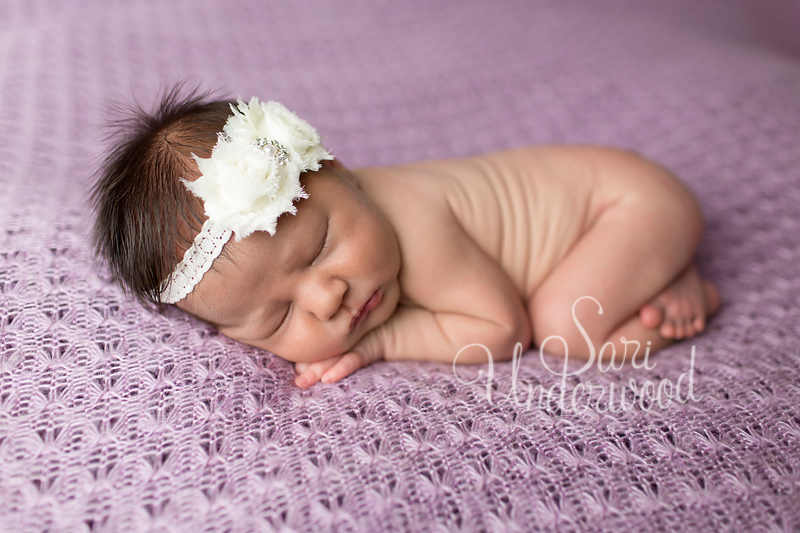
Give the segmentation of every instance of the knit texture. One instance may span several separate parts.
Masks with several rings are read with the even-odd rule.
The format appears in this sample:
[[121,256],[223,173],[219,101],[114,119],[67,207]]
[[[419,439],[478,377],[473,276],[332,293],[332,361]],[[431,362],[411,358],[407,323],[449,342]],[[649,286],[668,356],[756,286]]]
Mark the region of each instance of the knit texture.
[[[723,0],[617,0],[374,1],[140,0],[118,1],[3,0],[0,14],[0,529],[13,532],[56,531],[800,531],[800,56],[780,7],[797,14],[792,2]],[[420,362],[379,362],[337,383],[298,390],[290,363],[234,342],[174,309],[161,317],[128,300],[91,261],[87,193],[103,148],[105,102],[138,100],[148,108],[161,89],[187,76],[226,95],[279,100],[317,127],[328,149],[350,167],[475,154],[529,143],[600,143],[635,149],[673,169],[700,198],[708,223],[697,259],[702,272],[720,288],[724,306],[702,335],[651,356],[648,368],[599,371],[596,366],[561,380],[558,360],[531,350],[518,363],[458,367]]]

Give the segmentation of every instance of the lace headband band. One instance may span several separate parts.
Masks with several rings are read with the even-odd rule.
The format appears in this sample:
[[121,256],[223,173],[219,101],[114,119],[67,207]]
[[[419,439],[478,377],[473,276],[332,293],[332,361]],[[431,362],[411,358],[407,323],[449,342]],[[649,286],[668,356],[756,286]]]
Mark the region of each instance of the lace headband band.
[[171,275],[161,283],[160,302],[168,304],[176,303],[189,295],[211,266],[233,234],[237,241],[257,231],[265,231],[274,236],[279,216],[286,213],[296,214],[295,200],[308,197],[299,180],[301,172],[319,170],[322,160],[330,160],[334,157],[322,147],[320,137],[314,128],[276,101],[263,103],[254,97],[246,104],[239,98],[237,106],[231,105],[232,115],[227,121],[209,159],[193,156],[197,163],[201,176],[193,182],[181,179],[186,188],[203,201],[207,218],[200,232]]

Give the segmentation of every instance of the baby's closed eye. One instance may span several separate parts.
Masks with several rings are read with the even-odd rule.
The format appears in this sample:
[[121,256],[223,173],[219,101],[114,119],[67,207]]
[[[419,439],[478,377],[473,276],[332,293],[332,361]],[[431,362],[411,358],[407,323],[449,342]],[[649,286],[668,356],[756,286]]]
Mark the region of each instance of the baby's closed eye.
[[277,332],[281,330],[289,320],[293,309],[293,303],[290,302],[287,306],[286,310],[279,324],[269,336],[273,335]]
[[322,257],[323,257],[329,246],[330,238],[330,234],[329,225],[327,221],[324,230],[315,254],[311,262],[312,266],[316,265]]

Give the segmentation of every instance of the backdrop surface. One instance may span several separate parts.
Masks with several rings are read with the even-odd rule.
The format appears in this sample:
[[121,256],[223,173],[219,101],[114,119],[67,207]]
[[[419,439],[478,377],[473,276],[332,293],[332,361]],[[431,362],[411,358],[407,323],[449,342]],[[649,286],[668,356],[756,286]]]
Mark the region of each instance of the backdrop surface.
[[[798,12],[789,2],[691,1],[540,1],[276,2],[191,0],[122,2],[6,0],[0,6],[0,514],[8,531],[484,531],[800,530],[800,216],[800,59],[785,27]],[[233,96],[281,100],[318,128],[326,144],[346,165],[363,166],[471,154],[536,143],[602,143],[636,149],[675,170],[701,199],[708,228],[696,260],[721,291],[724,306],[702,337],[674,345],[650,360],[650,369],[586,370],[562,380],[557,361],[530,351],[518,363],[453,368],[431,363],[378,363],[336,384],[297,390],[290,363],[235,343],[177,311],[157,316],[128,301],[90,261],[87,194],[101,149],[103,109],[109,99],[153,104],[159,90],[185,77]],[[680,385],[681,401],[667,401]]]

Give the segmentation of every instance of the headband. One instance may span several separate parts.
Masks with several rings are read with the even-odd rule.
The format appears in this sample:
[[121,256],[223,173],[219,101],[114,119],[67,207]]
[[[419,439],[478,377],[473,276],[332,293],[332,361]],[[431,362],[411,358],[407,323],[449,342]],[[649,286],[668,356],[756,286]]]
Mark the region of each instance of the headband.
[[279,216],[285,213],[296,214],[295,200],[308,197],[299,180],[301,172],[320,170],[322,160],[332,160],[333,156],[321,146],[320,137],[315,129],[279,103],[273,101],[264,103],[253,97],[248,104],[238,99],[238,105],[231,105],[232,114],[219,134],[210,158],[201,158],[193,154],[201,175],[193,182],[180,178],[186,188],[203,201],[207,218],[191,246],[173,272],[161,285],[160,302],[168,304],[177,303],[188,295],[211,267],[232,235],[238,241],[257,231],[265,231],[274,236]]

